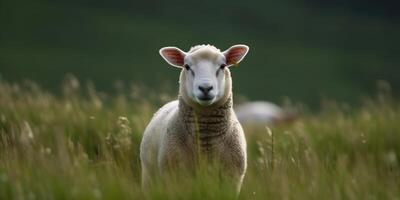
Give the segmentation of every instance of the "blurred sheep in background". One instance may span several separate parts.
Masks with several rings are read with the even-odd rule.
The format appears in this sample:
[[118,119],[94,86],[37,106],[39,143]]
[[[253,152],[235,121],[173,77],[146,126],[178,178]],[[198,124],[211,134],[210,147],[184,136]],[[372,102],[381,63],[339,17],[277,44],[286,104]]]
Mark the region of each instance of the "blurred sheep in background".
[[259,127],[272,126],[278,124],[287,124],[292,122],[297,119],[297,114],[292,110],[283,108],[273,103],[265,101],[254,101],[243,103],[235,107],[235,111],[237,116],[239,120],[243,126]]

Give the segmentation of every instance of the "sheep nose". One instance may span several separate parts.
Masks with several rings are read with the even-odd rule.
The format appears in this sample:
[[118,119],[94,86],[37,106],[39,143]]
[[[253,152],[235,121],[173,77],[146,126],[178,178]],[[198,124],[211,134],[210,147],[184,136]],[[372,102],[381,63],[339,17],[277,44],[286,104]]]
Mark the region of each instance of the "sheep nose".
[[205,85],[207,86],[200,86],[198,87],[200,91],[202,91],[206,96],[213,88],[213,86]]

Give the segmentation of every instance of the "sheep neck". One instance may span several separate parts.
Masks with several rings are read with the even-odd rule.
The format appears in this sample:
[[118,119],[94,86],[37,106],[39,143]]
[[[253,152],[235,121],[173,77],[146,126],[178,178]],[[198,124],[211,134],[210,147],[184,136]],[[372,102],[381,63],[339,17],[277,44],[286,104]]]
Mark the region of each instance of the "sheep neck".
[[199,109],[195,109],[187,104],[180,96],[179,101],[179,109],[182,125],[183,123],[184,128],[203,153],[207,153],[207,157],[211,157],[214,150],[222,140],[227,133],[230,126],[230,122],[232,105],[232,96],[229,96],[226,102],[219,106],[212,108]]

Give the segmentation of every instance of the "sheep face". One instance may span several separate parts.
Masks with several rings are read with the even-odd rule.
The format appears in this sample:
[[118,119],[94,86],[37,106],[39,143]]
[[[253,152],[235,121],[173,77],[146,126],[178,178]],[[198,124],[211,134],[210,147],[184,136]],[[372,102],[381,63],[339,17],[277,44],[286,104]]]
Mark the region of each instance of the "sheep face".
[[185,93],[192,101],[204,106],[209,106],[218,101],[225,96],[227,92],[226,85],[231,83],[227,83],[226,78],[227,74],[229,77],[229,71],[228,67],[232,66],[240,62],[248,52],[248,47],[244,45],[236,45],[223,52],[213,46],[207,45],[200,45],[191,48],[190,52],[185,52],[175,47],[166,47],[161,49],[160,52],[161,56],[171,65],[177,67],[182,68],[183,78],[181,87],[183,87]]

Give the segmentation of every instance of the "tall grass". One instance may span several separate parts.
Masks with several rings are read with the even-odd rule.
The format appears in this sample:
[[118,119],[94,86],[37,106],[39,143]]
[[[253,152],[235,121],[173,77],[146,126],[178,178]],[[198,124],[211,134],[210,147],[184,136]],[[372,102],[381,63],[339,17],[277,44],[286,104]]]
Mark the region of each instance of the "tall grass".
[[[45,91],[32,82],[16,84],[0,81],[0,199],[234,199],[235,196],[226,183],[216,183],[211,171],[209,176],[188,177],[184,184],[171,181],[162,184],[150,194],[142,194],[140,186],[140,171],[139,146],[142,132],[156,109],[169,98],[159,99],[156,94],[149,95],[145,92],[137,93],[139,88],[134,88],[131,92],[109,95],[96,91],[92,85],[82,87],[73,77],[69,77],[62,87],[62,96],[56,96]],[[385,92],[374,98],[367,99],[361,107],[354,109],[334,103],[327,103],[320,113],[306,114],[293,124],[259,129],[247,127],[246,136],[248,144],[248,169],[239,199],[400,199],[400,105]]]

